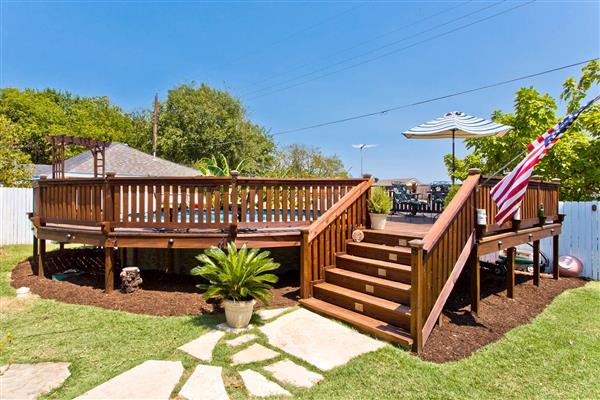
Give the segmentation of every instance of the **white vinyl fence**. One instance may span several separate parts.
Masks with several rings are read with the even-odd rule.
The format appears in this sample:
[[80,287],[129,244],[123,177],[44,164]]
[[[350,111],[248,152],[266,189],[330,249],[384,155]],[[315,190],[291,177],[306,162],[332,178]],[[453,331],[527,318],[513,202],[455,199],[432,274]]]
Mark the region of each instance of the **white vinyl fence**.
[[[582,276],[597,280],[600,280],[600,201],[594,201],[590,202],[560,202],[558,211],[565,214],[559,245],[559,253],[561,256],[566,255],[574,256],[580,259],[583,263],[584,268]],[[541,249],[551,260],[552,256],[552,239],[546,239],[541,241]]]
[[32,236],[31,225],[26,215],[27,212],[31,212],[33,207],[33,189],[27,188],[0,187],[0,246],[11,244],[31,244],[33,241]]

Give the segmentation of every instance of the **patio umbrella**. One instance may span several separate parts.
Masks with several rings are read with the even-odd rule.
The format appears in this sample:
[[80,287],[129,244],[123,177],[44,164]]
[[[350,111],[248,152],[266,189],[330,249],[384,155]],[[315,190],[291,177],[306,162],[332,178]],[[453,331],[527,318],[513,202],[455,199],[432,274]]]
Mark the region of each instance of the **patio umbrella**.
[[455,178],[455,167],[454,163],[455,149],[455,138],[467,138],[497,136],[503,136],[513,127],[497,123],[481,118],[470,116],[463,112],[455,111],[447,113],[441,117],[408,130],[402,133],[405,137],[413,139],[429,139],[452,138],[452,184],[454,184]]

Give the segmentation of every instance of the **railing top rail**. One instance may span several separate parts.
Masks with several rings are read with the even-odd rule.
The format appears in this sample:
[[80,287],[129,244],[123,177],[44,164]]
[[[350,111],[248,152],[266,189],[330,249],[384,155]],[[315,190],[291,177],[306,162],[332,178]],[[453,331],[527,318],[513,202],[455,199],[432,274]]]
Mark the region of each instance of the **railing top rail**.
[[480,180],[480,174],[474,171],[471,175],[468,176],[450,203],[438,218],[432,227],[423,239],[423,249],[426,251],[431,251],[463,207],[471,194],[476,188]]
[[[480,180],[480,184],[487,187],[492,186],[499,182],[504,176],[489,176],[481,175]],[[560,180],[554,179],[549,181],[545,181],[538,177],[533,176],[529,178],[530,182],[540,183],[546,186],[558,187],[560,184]]]
[[[133,183],[138,182],[142,183],[157,182],[164,182],[185,183],[189,182],[208,183],[224,183],[231,182],[232,176],[187,176],[183,177],[179,176],[159,177],[148,176],[140,177],[116,176],[108,176],[105,178],[76,178],[78,177],[59,179],[41,179],[37,181],[41,186],[48,185],[71,185],[97,183],[103,182],[107,180],[117,183]],[[328,185],[357,185],[368,180],[368,178],[279,178],[257,177],[238,177],[237,180],[240,183],[288,184]]]
[[310,225],[307,227],[301,229],[308,232],[308,240],[309,242],[318,235],[332,222],[337,218],[354,202],[370,188],[373,183],[371,179],[367,179],[358,185],[354,187],[349,191],[343,197],[321,216]]

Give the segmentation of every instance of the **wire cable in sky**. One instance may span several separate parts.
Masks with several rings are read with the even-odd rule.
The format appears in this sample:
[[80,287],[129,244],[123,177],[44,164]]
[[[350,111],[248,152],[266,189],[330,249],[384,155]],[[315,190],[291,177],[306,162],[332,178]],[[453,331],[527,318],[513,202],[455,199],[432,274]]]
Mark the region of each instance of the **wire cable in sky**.
[[422,40],[411,44],[365,60],[312,78],[265,93],[250,97],[249,99],[254,99],[280,92],[317,80],[366,64],[397,53],[420,45],[470,27],[475,25],[500,16],[535,2],[537,0],[531,0],[529,1],[494,14],[460,26]]

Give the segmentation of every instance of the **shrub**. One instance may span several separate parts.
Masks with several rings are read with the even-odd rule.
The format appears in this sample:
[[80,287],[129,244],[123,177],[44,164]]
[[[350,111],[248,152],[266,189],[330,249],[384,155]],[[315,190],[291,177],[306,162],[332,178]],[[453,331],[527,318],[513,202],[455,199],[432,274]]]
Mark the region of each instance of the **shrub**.
[[384,187],[376,187],[372,190],[370,199],[368,201],[368,207],[370,212],[377,214],[388,214],[392,207],[392,200],[388,194]]
[[257,248],[248,250],[244,244],[239,251],[234,243],[230,242],[227,246],[227,252],[215,247],[206,250],[204,254],[196,257],[203,265],[192,269],[191,274],[200,275],[210,283],[196,285],[200,290],[204,290],[203,296],[207,299],[212,298],[222,298],[235,301],[243,301],[255,299],[267,305],[267,299],[272,297],[268,290],[272,288],[271,283],[275,283],[279,280],[277,276],[269,272],[277,269],[280,265],[269,258],[270,252],[261,250]]
[[444,208],[445,208],[449,205],[451,201],[454,197],[458,191],[460,189],[461,185],[452,185],[449,190],[444,200]]

